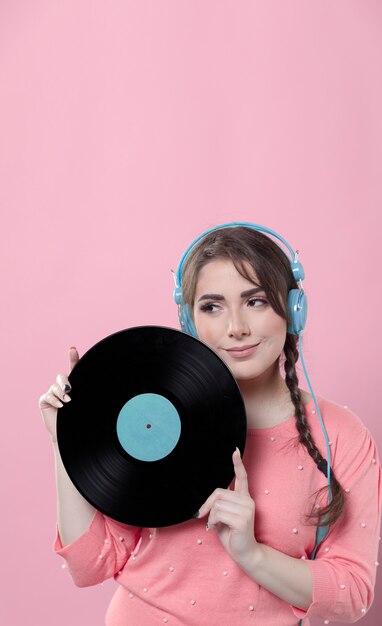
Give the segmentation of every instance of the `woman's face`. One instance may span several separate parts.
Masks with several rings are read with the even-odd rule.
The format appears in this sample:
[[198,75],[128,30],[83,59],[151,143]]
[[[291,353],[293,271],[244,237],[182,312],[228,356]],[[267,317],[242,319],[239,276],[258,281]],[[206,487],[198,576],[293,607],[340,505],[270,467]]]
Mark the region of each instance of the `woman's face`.
[[287,322],[276,313],[267,301],[265,293],[259,285],[255,274],[252,282],[243,277],[236,269],[231,260],[219,259],[207,263],[200,271],[196,287],[193,312],[195,325],[200,339],[210,346],[227,364],[237,380],[247,380],[256,378],[272,368],[283,350],[287,331]]

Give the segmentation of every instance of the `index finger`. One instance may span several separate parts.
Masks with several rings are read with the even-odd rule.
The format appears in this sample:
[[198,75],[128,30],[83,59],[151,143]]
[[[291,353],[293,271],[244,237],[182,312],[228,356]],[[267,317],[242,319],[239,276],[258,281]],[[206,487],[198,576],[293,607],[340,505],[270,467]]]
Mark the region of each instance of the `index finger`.
[[72,346],[69,350],[69,364],[70,372],[79,360],[79,355],[77,350],[76,347]]
[[247,473],[241,458],[240,450],[237,447],[232,456],[234,466],[235,476],[235,480],[234,491],[241,494],[249,494]]

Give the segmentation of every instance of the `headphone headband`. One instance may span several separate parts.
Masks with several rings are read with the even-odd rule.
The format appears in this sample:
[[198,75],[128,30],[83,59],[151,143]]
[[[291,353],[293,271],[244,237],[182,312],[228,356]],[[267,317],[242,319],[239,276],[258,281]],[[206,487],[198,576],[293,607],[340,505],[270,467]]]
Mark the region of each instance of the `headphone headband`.
[[303,268],[301,264],[297,259],[298,255],[298,251],[294,252],[289,243],[275,231],[264,226],[258,224],[247,222],[230,222],[214,227],[204,232],[195,239],[188,247],[182,256],[175,275],[176,287],[181,287],[182,275],[184,264],[190,253],[199,242],[202,239],[212,232],[227,228],[236,227],[245,227],[272,235],[284,244],[290,253],[291,259],[291,269],[296,281],[300,281],[304,279],[305,276]]

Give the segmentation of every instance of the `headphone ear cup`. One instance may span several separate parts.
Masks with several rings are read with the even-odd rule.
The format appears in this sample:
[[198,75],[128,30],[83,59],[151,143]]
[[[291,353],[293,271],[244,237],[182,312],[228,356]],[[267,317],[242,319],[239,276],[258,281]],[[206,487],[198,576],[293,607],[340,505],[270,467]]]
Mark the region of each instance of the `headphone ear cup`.
[[180,320],[181,327],[183,331],[197,338],[198,338],[198,334],[193,320],[191,314],[189,306],[187,304],[183,305],[180,305],[179,322]]
[[288,310],[290,321],[290,325],[288,328],[288,333],[295,334],[299,334],[305,327],[307,316],[307,299],[305,293],[299,289],[291,289],[288,294]]
[[177,305],[181,305],[183,300],[182,289],[181,287],[176,284],[173,294],[174,300]]

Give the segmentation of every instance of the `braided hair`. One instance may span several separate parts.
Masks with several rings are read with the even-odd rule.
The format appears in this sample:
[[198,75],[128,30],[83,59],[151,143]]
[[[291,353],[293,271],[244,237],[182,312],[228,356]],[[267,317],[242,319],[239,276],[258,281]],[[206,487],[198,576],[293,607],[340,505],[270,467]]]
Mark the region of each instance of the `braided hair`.
[[[227,227],[208,234],[192,249],[184,264],[182,278],[183,301],[188,304],[192,313],[198,275],[203,266],[216,259],[230,259],[240,274],[252,282],[251,268],[255,271],[257,279],[261,284],[274,311],[289,323],[287,302],[289,290],[299,287],[290,269],[290,260],[280,247],[269,237],[254,229],[246,227]],[[296,425],[299,443],[304,446],[319,469],[327,476],[327,463],[316,446],[309,429],[299,387],[296,366],[299,356],[298,347],[298,335],[288,333],[279,362],[284,357],[285,380],[295,409]],[[307,516],[307,521],[320,526],[333,525],[340,517],[344,508],[344,493],[331,467],[331,499],[328,504],[319,505],[327,490],[326,486],[312,494],[315,498],[311,511]]]
[[[285,363],[284,361],[285,377],[285,381],[289,390],[291,399],[295,409],[296,426],[299,436],[299,442],[304,445],[312,459],[320,470],[327,476],[327,463],[317,448],[310,432],[306,418],[305,410],[298,385],[298,379],[295,365],[299,357],[296,335],[288,334],[286,340],[284,347]],[[340,484],[336,478],[333,470],[331,467],[330,476],[330,485],[332,498],[330,503],[325,506],[317,508],[315,503],[307,519],[313,519],[317,526],[332,525],[340,517],[344,507],[344,495]],[[327,489],[326,485],[316,493],[316,502]]]

